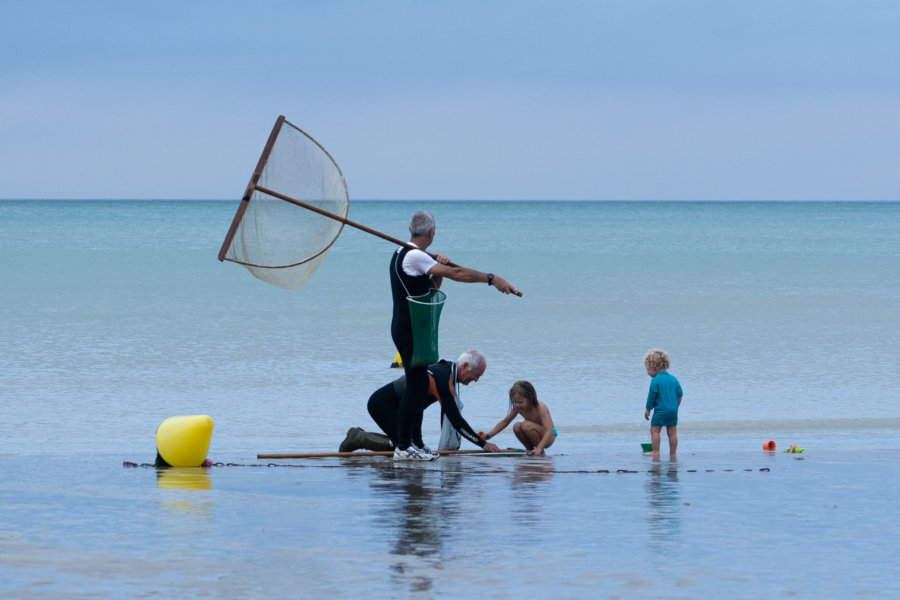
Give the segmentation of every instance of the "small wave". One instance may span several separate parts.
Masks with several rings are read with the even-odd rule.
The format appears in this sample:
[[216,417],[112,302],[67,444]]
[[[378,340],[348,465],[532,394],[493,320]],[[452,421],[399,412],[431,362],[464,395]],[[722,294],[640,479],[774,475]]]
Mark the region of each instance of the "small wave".
[[[689,421],[679,423],[679,432],[700,434],[707,433],[734,432],[771,434],[785,432],[828,431],[838,432],[883,431],[900,431],[900,418],[847,418],[845,419],[771,419],[747,421],[743,420]],[[615,433],[643,431],[648,427],[647,423],[617,423],[613,424],[569,426],[559,428],[561,433]]]

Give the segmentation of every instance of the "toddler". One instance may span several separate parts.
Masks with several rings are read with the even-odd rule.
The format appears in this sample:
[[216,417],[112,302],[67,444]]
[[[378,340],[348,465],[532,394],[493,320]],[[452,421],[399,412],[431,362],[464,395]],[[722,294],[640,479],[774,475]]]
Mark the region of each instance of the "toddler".
[[661,350],[655,349],[648,352],[644,359],[647,374],[652,378],[645,408],[644,420],[650,420],[651,410],[653,414],[651,422],[651,433],[652,451],[645,455],[652,456],[659,456],[661,431],[665,426],[669,443],[670,455],[675,456],[678,442],[677,435],[678,409],[681,403],[683,394],[682,389],[677,379],[667,371],[670,365],[670,360],[668,354]]

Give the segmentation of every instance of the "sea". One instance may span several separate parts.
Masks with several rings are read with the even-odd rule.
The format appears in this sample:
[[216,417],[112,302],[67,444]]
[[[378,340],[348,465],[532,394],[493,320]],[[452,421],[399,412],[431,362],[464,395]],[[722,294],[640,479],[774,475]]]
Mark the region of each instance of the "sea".
[[[487,360],[485,376],[460,390],[464,416],[475,429],[486,431],[506,415],[512,382],[528,379],[549,408],[559,435],[545,457],[458,455],[423,464],[396,463],[385,457],[261,459],[258,454],[335,452],[350,426],[377,430],[365,407],[370,393],[399,376],[390,335],[389,242],[347,225],[312,278],[298,290],[279,289],[216,257],[239,201],[3,200],[0,211],[0,599],[195,598],[640,598],[897,598],[900,520],[900,202],[793,202],[351,201],[350,220],[405,241],[413,212],[431,210],[438,224],[432,249],[458,264],[505,277],[524,295],[504,296],[491,286],[444,281],[439,350],[447,360],[477,348]],[[679,416],[677,456],[648,457],[640,450],[650,433],[643,415],[649,380],[641,359],[652,348],[665,349],[685,393]],[[196,414],[214,419],[209,468],[154,468],[156,429],[169,416]],[[425,413],[425,443],[439,442],[439,410]],[[509,427],[492,441],[505,448],[521,447]]]

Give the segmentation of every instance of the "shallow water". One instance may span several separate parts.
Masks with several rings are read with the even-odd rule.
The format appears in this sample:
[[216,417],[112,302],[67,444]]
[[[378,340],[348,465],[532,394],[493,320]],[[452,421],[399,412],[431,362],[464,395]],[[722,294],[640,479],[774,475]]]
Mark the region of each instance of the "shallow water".
[[[5,484],[0,495],[0,597],[22,598],[169,597],[274,598],[328,596],[458,597],[463,587],[488,597],[623,598],[894,597],[900,588],[893,576],[900,525],[895,509],[900,497],[900,449],[868,450],[873,435],[846,434],[840,447],[827,447],[833,435],[809,438],[804,454],[721,449],[721,440],[697,441],[700,450],[654,460],[614,443],[575,434],[575,451],[544,458],[467,456],[445,457],[428,464],[395,464],[387,458],[258,461],[251,455],[211,469],[158,469],[122,466],[118,455],[0,457]],[[884,442],[893,439],[893,432],[881,431]],[[736,446],[747,444],[739,437],[728,440]],[[583,454],[587,445],[600,450]]]
[[[439,221],[436,248],[461,264],[500,273],[526,292],[522,299],[503,297],[485,286],[450,285],[441,323],[441,353],[450,358],[473,346],[487,353],[489,367],[482,380],[463,389],[464,416],[484,431],[504,416],[510,383],[527,377],[550,408],[560,434],[548,458],[446,457],[431,465],[396,465],[386,459],[259,461],[256,453],[334,451],[349,426],[374,427],[364,407],[369,393],[392,379],[386,242],[346,230],[310,283],[293,293],[275,289],[214,258],[237,202],[35,202],[0,202],[0,407],[0,598],[132,598],[461,597],[644,598],[895,597],[900,476],[900,404],[892,378],[900,366],[900,203],[586,203],[554,202],[354,203],[350,218],[400,238],[412,211],[428,207]],[[654,462],[639,453],[649,434],[642,418],[648,383],[640,358],[654,345],[667,349],[686,394],[679,420],[679,459]],[[209,457],[228,466],[168,471],[122,465],[153,462],[155,428],[175,414],[210,414],[216,422]],[[425,441],[437,441],[438,415],[434,408],[425,415]],[[495,440],[502,446],[518,446],[509,429]],[[791,443],[807,448],[800,456],[781,453]],[[768,438],[779,444],[774,455],[760,450]]]

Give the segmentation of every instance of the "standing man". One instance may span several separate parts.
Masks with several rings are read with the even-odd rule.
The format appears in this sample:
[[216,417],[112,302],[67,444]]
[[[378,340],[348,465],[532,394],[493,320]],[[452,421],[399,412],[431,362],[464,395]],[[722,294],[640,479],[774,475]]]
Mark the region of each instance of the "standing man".
[[435,234],[435,220],[427,210],[413,214],[409,228],[411,236],[410,243],[413,247],[405,246],[397,249],[390,260],[390,277],[393,300],[393,315],[391,329],[392,338],[401,357],[406,379],[406,387],[399,409],[399,427],[393,460],[433,460],[439,456],[426,448],[412,445],[412,438],[421,439],[421,425],[425,399],[428,389],[428,366],[412,367],[413,343],[412,326],[407,297],[424,295],[432,288],[439,289],[444,277],[458,282],[473,283],[479,282],[494,286],[500,293],[522,295],[514,287],[501,277],[467,268],[449,265],[449,258],[441,254],[430,255],[426,251],[433,241]]

